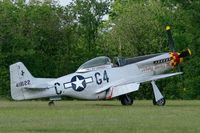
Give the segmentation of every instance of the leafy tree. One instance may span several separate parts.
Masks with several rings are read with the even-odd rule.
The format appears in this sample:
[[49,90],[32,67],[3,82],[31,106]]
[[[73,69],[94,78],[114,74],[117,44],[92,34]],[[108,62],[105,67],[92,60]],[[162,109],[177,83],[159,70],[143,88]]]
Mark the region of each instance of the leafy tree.
[[90,53],[93,50],[95,50],[96,40],[98,37],[98,31],[102,28],[103,22],[103,16],[106,14],[108,14],[109,8],[109,0],[104,1],[90,0],[74,0],[70,7],[71,7],[73,13],[75,18],[75,22],[77,22],[77,26],[78,25],[76,30],[79,36],[81,36],[78,38],[82,38],[79,43],[84,43],[83,46],[86,46]]
[[[57,77],[74,71],[84,62],[93,57],[100,55],[106,55],[112,58],[116,56],[130,57],[160,52],[166,52],[171,50],[167,43],[167,36],[164,29],[167,24],[172,25],[172,32],[174,39],[176,50],[179,51],[189,48],[192,50],[193,55],[191,59],[185,61],[181,67],[185,73],[183,76],[166,79],[158,81],[158,85],[163,91],[166,97],[172,99],[200,99],[199,68],[200,44],[199,32],[200,23],[199,19],[200,3],[198,0],[191,1],[185,0],[177,0],[157,1],[151,0],[147,1],[131,0],[116,0],[112,2],[109,0],[74,0],[69,6],[63,7],[52,1],[47,0],[45,3],[34,1],[26,5],[23,0],[18,0],[14,2],[8,1],[0,1],[0,92],[0,97],[10,97],[9,76],[9,65],[19,61],[24,62],[28,69],[32,72],[34,76],[43,77]],[[148,83],[142,85],[141,90],[136,94],[136,98],[148,99],[152,97],[151,87]],[[110,20],[106,22],[102,19],[104,15],[110,13]],[[109,27],[109,31],[104,29]]]
[[68,45],[72,44],[71,37],[72,31],[71,27],[72,19],[65,20],[69,18],[67,12],[64,8],[47,4],[40,4],[26,5],[23,3],[13,3],[8,1],[6,2],[0,2],[0,9],[2,13],[0,16],[1,19],[0,32],[1,39],[0,37],[1,60],[0,64],[1,74],[0,72],[1,78],[1,95],[9,95],[9,65],[18,61],[24,62],[25,64],[35,76],[56,77],[62,75],[64,72],[69,74],[70,70],[65,63],[69,59],[70,55]]

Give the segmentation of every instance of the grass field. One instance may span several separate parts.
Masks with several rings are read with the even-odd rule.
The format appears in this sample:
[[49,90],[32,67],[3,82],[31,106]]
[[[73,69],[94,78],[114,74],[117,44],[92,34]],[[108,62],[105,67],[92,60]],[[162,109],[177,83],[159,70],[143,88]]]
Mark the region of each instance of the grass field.
[[135,132],[140,133],[146,132],[147,133],[153,133],[157,132],[162,133],[200,133],[200,101],[167,101],[166,106],[162,107],[154,106],[152,105],[152,101],[144,101],[136,100],[133,106],[123,106],[117,101],[60,101],[56,102],[56,106],[52,107],[48,107],[47,104],[49,102],[41,101],[26,101],[22,102],[6,101],[0,101],[0,132],[5,133],[39,133],[80,133],[114,133],[118,132],[120,133],[124,133],[128,132],[133,133]]

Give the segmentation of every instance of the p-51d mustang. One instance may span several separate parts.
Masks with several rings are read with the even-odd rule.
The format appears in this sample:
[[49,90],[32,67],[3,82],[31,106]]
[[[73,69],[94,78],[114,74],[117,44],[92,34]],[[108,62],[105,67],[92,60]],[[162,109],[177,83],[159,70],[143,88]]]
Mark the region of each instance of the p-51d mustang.
[[[133,105],[133,100],[129,93],[133,92],[138,90],[141,83],[149,81],[151,82],[155,98],[153,104],[161,106],[165,104],[165,99],[159,90],[155,82],[156,80],[177,75],[182,74],[182,72],[163,74],[161,74],[165,72],[176,67],[180,63],[181,63],[184,57],[191,55],[191,51],[188,49],[182,53],[178,53],[173,50],[173,52],[165,53],[161,53],[142,56],[126,59],[120,59],[118,58],[116,63],[112,64],[110,59],[104,56],[98,57],[88,61],[79,67],[75,73],[69,74],[65,76],[57,78],[34,78],[31,74],[21,62],[16,63],[10,66],[11,93],[12,98],[15,100],[36,99],[39,98],[49,97],[50,99],[49,105],[55,104],[52,101],[63,96],[67,96],[82,99],[94,100],[105,99],[111,99],[117,97],[121,100],[122,105]],[[166,29],[168,34],[169,42],[174,50],[174,45],[169,26]]]

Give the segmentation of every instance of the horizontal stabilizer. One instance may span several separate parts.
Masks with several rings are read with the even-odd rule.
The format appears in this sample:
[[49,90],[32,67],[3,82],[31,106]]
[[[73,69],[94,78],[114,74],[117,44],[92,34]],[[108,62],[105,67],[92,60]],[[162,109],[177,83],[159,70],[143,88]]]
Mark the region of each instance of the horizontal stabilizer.
[[53,87],[55,86],[50,86],[46,83],[42,83],[44,84],[38,84],[25,87],[25,89],[36,90],[45,90]]
[[25,87],[25,89],[36,90],[45,90],[51,88],[55,87],[52,85],[50,87],[49,82],[55,79],[53,78],[35,78],[34,82],[30,85]]

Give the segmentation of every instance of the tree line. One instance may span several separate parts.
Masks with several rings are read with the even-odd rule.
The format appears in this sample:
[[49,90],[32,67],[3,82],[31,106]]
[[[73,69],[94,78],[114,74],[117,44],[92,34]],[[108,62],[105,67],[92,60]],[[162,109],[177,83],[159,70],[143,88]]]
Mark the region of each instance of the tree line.
[[[62,76],[73,72],[83,63],[88,60],[97,56],[104,55],[108,56],[112,59],[117,56],[124,57],[131,57],[148,54],[171,51],[168,45],[167,36],[165,29],[166,24],[171,26],[177,52],[190,48],[193,54],[191,58],[185,60],[181,67],[184,72],[184,75],[158,81],[158,85],[162,90],[168,99],[200,99],[199,67],[200,43],[199,31],[200,23],[200,3],[198,0],[194,1],[182,0],[184,1],[175,0],[161,1],[150,0],[146,1],[130,0],[106,0],[102,1],[96,0],[73,0],[70,4],[64,7],[56,3],[46,2],[42,3],[36,2],[32,2],[28,4],[22,1],[13,2],[9,1],[1,1],[0,4],[0,97],[5,98],[10,98],[9,65],[19,61],[23,62],[34,76],[39,77],[49,77],[49,78]],[[152,99],[152,91],[150,83],[142,84],[140,91],[133,94],[138,99]],[[110,15],[108,20],[103,19],[105,15]]]

